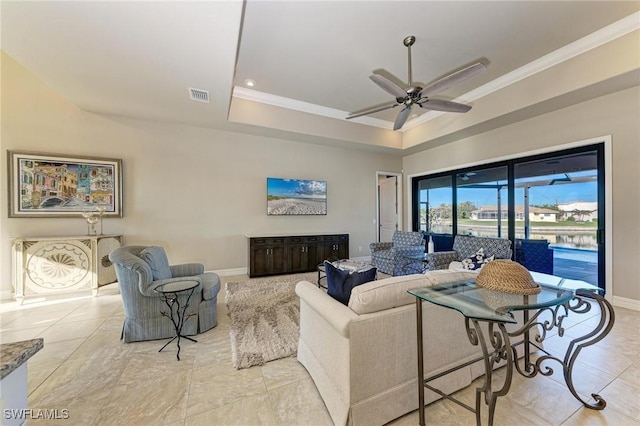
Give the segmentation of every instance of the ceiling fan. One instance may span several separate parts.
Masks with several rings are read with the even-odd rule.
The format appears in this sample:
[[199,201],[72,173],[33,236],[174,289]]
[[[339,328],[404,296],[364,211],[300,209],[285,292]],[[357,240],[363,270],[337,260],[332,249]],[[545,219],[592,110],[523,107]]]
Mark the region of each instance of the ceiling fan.
[[362,112],[348,114],[346,120],[382,111],[400,106],[404,106],[395,119],[393,130],[401,129],[409,117],[413,105],[417,105],[422,108],[432,110],[451,112],[465,113],[470,110],[471,106],[454,102],[429,98],[432,95],[438,93],[487,69],[485,64],[479,62],[456,72],[450,74],[432,83],[425,88],[413,85],[412,76],[411,47],[415,42],[415,36],[406,36],[402,43],[408,48],[408,88],[404,89],[380,74],[371,74],[370,79],[384,90],[397,98],[394,103],[366,110]]

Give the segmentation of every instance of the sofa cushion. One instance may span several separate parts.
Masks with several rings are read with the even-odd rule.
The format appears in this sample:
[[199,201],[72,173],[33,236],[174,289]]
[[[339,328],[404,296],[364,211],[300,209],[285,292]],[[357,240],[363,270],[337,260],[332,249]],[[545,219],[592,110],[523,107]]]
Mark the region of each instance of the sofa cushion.
[[353,288],[364,283],[375,280],[377,272],[376,268],[372,268],[364,271],[351,273],[347,270],[345,270],[335,267],[331,262],[325,261],[324,263],[326,274],[328,294],[335,299],[346,305],[348,304]]
[[357,287],[352,290],[348,305],[351,310],[358,314],[362,314],[371,313],[406,305],[411,303],[415,303],[415,296],[408,293],[408,290],[453,282],[475,279],[476,273],[468,271],[436,270],[423,274],[417,274],[394,277],[367,283]]
[[159,280],[172,278],[172,275],[167,256],[163,248],[156,246],[150,246],[141,251],[138,256],[148,264],[151,269],[154,281]]

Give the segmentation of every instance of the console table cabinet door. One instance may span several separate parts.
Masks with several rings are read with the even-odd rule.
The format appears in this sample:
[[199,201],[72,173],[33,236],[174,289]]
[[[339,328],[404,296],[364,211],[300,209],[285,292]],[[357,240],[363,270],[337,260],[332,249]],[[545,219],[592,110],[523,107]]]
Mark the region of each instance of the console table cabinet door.
[[288,258],[290,263],[288,268],[289,272],[304,272],[316,269],[318,263],[317,258],[317,245],[314,241],[313,243],[297,243],[292,245],[288,245]]
[[324,236],[322,242],[319,246],[319,251],[318,255],[319,264],[325,260],[332,260],[347,259],[349,256],[349,244],[348,235],[333,235],[329,236]]
[[116,281],[115,269],[108,258],[109,252],[122,245],[122,235],[102,235],[100,236],[63,237],[31,238],[18,238],[13,240],[12,252],[13,262],[13,282],[16,299],[21,302],[27,296],[59,293],[89,289],[97,296],[99,286],[111,283]]
[[268,238],[264,239],[258,239],[250,242],[250,276],[259,276],[279,274],[285,273],[286,269],[285,242],[283,238]]

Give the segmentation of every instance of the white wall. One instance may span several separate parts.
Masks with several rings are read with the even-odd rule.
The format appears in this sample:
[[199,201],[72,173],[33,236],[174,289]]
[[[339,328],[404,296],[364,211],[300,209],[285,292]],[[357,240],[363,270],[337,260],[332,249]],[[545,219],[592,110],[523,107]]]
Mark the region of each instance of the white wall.
[[611,134],[612,158],[612,211],[605,213],[612,216],[612,262],[608,267],[612,269],[612,279],[613,296],[619,303],[640,307],[640,286],[638,282],[638,267],[640,253],[640,87],[631,88],[585,102],[547,114],[405,157],[404,168],[406,175],[427,174],[431,171],[453,169],[463,165],[487,163],[501,157],[516,155],[542,149],[552,149],[557,146]]
[[[86,232],[86,224],[83,218],[8,218],[7,198],[4,191],[7,187],[6,150],[24,150],[72,155],[89,155],[123,159],[124,218],[105,218],[105,233],[123,233],[126,244],[153,244],[165,246],[171,263],[191,261],[204,263],[207,270],[225,270],[247,267],[246,233],[273,233],[342,232],[350,234],[350,256],[369,256],[368,244],[375,240],[376,194],[376,170],[401,171],[401,158],[389,155],[273,139],[203,128],[98,115],[82,111],[55,92],[4,53],[2,59],[2,125],[0,186],[3,195],[0,199],[1,222],[0,231],[0,290],[5,297],[11,290],[11,237],[81,235]],[[324,216],[266,216],[266,180],[267,176],[327,180],[328,214]]]

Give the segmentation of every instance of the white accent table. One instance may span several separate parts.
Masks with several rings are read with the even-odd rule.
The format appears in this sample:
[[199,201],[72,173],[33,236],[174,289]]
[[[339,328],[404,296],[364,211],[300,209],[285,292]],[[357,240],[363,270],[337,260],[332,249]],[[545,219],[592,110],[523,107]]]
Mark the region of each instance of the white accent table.
[[13,281],[16,300],[21,303],[25,297],[47,295],[89,289],[96,295],[99,287],[116,281],[115,269],[108,258],[109,253],[122,245],[122,235],[88,235],[86,236],[17,238],[13,240],[12,249]]

